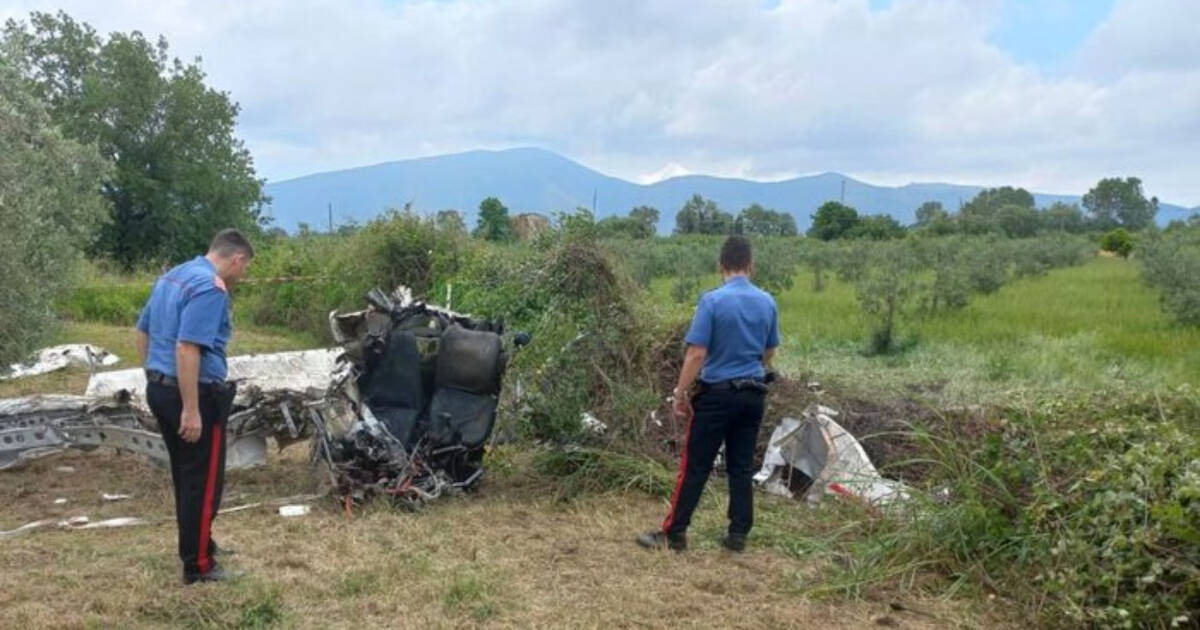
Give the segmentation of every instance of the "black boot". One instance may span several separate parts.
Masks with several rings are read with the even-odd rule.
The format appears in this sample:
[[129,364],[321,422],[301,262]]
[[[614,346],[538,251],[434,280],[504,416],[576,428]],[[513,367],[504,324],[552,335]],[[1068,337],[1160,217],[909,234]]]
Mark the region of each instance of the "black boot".
[[214,564],[214,566],[204,573],[185,573],[183,577],[183,584],[188,585],[200,582],[223,582],[238,577],[238,575],[224,570],[220,565]]
[[639,545],[645,548],[654,549],[668,548],[675,551],[680,552],[687,550],[686,534],[670,534],[660,531],[652,531],[639,535],[636,540]]
[[727,533],[721,540],[721,545],[726,549],[730,551],[739,553],[744,551],[746,543],[746,534],[741,534]]

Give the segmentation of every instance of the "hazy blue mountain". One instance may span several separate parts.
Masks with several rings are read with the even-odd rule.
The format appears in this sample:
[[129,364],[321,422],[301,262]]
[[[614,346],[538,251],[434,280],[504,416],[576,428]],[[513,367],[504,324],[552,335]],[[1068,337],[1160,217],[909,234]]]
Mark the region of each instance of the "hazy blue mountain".
[[[661,210],[660,232],[667,233],[673,228],[675,213],[692,194],[702,194],[733,214],[752,203],[793,213],[801,230],[807,229],[811,215],[822,202],[840,199],[844,182],[845,202],[866,214],[890,214],[905,225],[913,222],[915,209],[926,200],[935,200],[952,210],[975,195],[981,187],[933,183],[916,183],[898,187],[875,186],[832,172],[775,182],[762,182],[704,176],[682,176],[646,186],[606,175],[548,151],[523,148],[500,151],[481,151],[406,160],[318,174],[268,184],[265,191],[273,199],[267,211],[278,226],[293,232],[303,222],[318,230],[326,230],[330,205],[335,225],[352,219],[362,224],[388,207],[399,208],[410,202],[414,210],[426,213],[444,209],[461,210],[472,228],[479,202],[490,195],[500,198],[513,214],[524,212],[548,213],[595,205],[597,217],[626,213],[633,207],[646,204]],[[1194,210],[1163,204],[1158,217],[1161,223],[1189,216]],[[1079,202],[1079,196],[1034,193],[1039,207],[1058,201]]]

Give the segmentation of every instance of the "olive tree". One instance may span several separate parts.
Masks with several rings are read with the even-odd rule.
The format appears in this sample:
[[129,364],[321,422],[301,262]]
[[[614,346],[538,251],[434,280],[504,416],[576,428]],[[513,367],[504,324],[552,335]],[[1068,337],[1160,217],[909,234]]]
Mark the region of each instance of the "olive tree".
[[8,58],[9,50],[0,52],[0,278],[0,322],[0,366],[22,357],[52,332],[55,319],[53,301],[68,288],[83,249],[90,245],[106,218],[105,205],[99,193],[101,180],[109,172],[96,147],[67,139],[52,123],[44,106],[28,91]]

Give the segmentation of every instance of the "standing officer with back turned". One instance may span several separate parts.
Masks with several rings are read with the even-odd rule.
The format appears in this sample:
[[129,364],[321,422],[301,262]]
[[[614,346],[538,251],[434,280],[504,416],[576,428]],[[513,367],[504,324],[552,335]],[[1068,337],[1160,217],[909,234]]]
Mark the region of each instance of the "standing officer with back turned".
[[226,229],[215,235],[206,254],[175,267],[159,278],[137,324],[137,340],[147,379],[146,400],[158,423],[169,455],[178,530],[178,551],[183,564],[183,584],[223,580],[227,576],[215,560],[219,550],[211,535],[211,523],[219,508],[224,480],[226,424],[235,391],[233,384],[227,383],[226,348],[232,332],[229,289],[244,276],[254,252],[246,237],[236,230]]
[[[686,532],[720,447],[724,443],[729,491],[728,532],[721,542],[726,549],[741,552],[753,522],[752,459],[765,404],[767,367],[779,343],[777,308],[774,299],[749,281],[753,266],[751,247],[745,238],[733,235],[726,240],[720,252],[720,268],[724,281],[723,286],[702,295],[685,340],[688,346],[673,398],[675,415],[691,419],[670,509],[660,529],[637,536],[637,541],[642,547],[686,550]],[[699,381],[695,394],[689,393],[698,375]]]

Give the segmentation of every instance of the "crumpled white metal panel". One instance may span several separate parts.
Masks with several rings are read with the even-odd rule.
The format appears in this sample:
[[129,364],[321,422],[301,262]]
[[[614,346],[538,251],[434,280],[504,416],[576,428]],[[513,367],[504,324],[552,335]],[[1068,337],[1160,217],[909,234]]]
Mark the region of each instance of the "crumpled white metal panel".
[[802,420],[784,418],[772,434],[764,459],[763,466],[754,478],[767,492],[792,497],[783,478],[788,466],[796,468],[814,480],[805,498],[812,505],[818,504],[824,494],[847,495],[856,497],[871,505],[884,506],[910,498],[909,489],[902,482],[884,478],[874,466],[856,438],[833,419],[838,411],[819,405],[812,405],[802,413]]
[[73,364],[96,368],[94,367],[115,365],[120,360],[118,356],[100,347],[88,344],[64,344],[39,350],[29,362],[13,364],[5,371],[0,371],[0,380],[5,380],[43,374],[62,369]]
[[[229,379],[239,382],[239,392],[234,404],[244,404],[243,397],[247,395],[251,385],[262,391],[287,390],[301,392],[316,390],[322,393],[327,392],[341,350],[327,349],[297,351],[233,356],[228,359]],[[90,397],[107,397],[115,395],[123,390],[132,395],[134,404],[145,409],[143,395],[146,383],[145,375],[142,368],[95,373],[89,380],[85,394]]]

